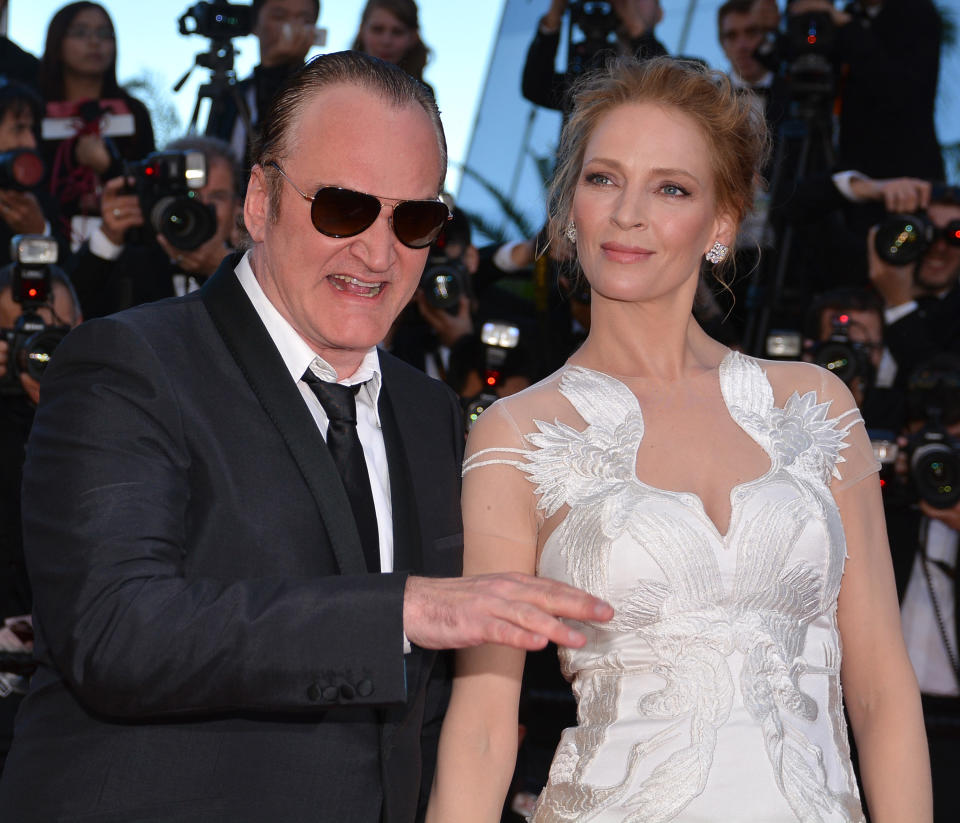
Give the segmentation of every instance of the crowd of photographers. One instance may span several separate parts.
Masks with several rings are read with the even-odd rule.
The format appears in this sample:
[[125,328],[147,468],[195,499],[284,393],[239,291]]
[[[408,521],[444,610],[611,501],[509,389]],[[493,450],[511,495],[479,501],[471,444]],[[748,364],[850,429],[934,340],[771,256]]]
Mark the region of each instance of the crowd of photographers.
[[[717,34],[734,85],[754,94],[774,135],[770,158],[738,242],[736,280],[718,285],[705,277],[696,311],[702,323],[722,341],[761,357],[809,359],[835,371],[848,384],[860,405],[881,462],[904,627],[925,700],[940,819],[960,819],[958,792],[948,774],[960,764],[960,699],[955,575],[960,512],[960,188],[948,186],[934,127],[934,105],[945,24],[932,0],[858,0],[841,8],[828,0],[729,0],[717,4]],[[39,62],[4,38],[0,48],[0,260],[0,403],[3,457],[0,596],[0,696],[19,691],[28,672],[30,598],[19,539],[19,472],[42,371],[60,339],[79,321],[199,288],[228,251],[243,245],[238,222],[249,140],[276,89],[322,40],[318,0],[257,0],[218,17],[219,2],[192,5],[180,21],[181,29],[211,38],[210,114],[204,136],[188,135],[154,153],[152,131],[137,101],[115,86],[116,39],[108,13],[94,2],[70,3],[51,22],[46,51]],[[590,288],[578,278],[570,248],[549,247],[540,236],[477,250],[467,214],[454,208],[454,219],[432,249],[416,298],[398,320],[383,346],[450,385],[463,400],[466,428],[497,397],[516,392],[557,368],[584,338],[590,325]],[[519,86],[530,103],[563,111],[570,83],[612,51],[644,57],[667,53],[655,31],[664,14],[659,0],[612,0],[608,3],[543,0],[544,14],[531,37]],[[428,51],[420,39],[416,4],[409,0],[371,0],[363,11],[356,46],[421,70]],[[230,84],[222,63],[232,36],[249,29],[260,41],[260,62],[249,77]],[[552,751],[553,740],[539,740],[535,718],[518,774],[518,807],[543,776],[536,750]],[[561,716],[572,704],[556,703],[549,669],[526,693],[543,698],[531,717]],[[9,731],[14,699],[0,700],[0,736]],[[564,25],[570,42],[566,67],[558,71],[556,60]]]

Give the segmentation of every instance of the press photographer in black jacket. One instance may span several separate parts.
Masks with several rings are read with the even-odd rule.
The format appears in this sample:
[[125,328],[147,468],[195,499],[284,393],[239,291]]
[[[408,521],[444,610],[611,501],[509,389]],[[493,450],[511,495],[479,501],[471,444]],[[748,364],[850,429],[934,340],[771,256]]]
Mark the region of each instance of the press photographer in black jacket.
[[[17,157],[13,152],[24,149],[35,153],[38,147],[37,134],[43,110],[42,101],[37,93],[28,87],[16,82],[0,82],[0,266],[10,262],[10,240],[16,233],[50,234],[53,210],[49,198],[42,195],[38,187],[43,168],[38,155],[34,158]],[[37,183],[28,185],[34,177]]]
[[212,237],[190,251],[175,247],[167,238],[146,228],[140,200],[130,189],[131,178],[118,177],[106,183],[103,196],[103,224],[75,256],[70,273],[86,317],[99,317],[142,303],[187,293],[199,287],[216,269],[235,243],[234,234],[240,202],[237,166],[228,145],[214,138],[192,136],[173,141],[166,147],[167,151],[200,151],[206,159],[206,183],[199,191],[199,201],[215,212],[215,227],[211,223]]
[[[541,19],[535,36],[528,50],[522,78],[522,95],[536,105],[562,111],[565,107],[564,98],[574,77],[571,72],[557,73],[554,66],[559,45],[561,25],[568,6],[568,0],[551,0],[548,11]],[[667,49],[654,37],[654,28],[664,15],[659,0],[611,0],[610,6],[617,21],[616,35],[617,39],[616,52],[630,54],[642,59],[667,54]],[[597,59],[598,55],[588,55],[588,61]]]

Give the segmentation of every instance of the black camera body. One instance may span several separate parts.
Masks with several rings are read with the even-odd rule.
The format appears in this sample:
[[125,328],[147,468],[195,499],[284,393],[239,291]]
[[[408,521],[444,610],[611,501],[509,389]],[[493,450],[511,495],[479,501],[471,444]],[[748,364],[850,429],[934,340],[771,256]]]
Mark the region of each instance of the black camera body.
[[940,509],[950,508],[960,501],[960,440],[951,437],[935,422],[926,426],[919,432],[911,437],[907,446],[910,477],[918,497],[933,507]]
[[461,296],[471,297],[472,292],[469,272],[461,259],[447,255],[445,251],[436,247],[431,248],[424,271],[421,277],[420,286],[423,290],[428,304],[436,308],[443,309],[453,315],[457,313]]
[[833,319],[833,329],[829,339],[818,342],[813,347],[814,363],[834,373],[849,386],[856,378],[861,378],[869,385],[874,381],[875,370],[871,360],[869,347],[862,343],[851,340],[849,330],[849,318],[842,314]]
[[792,97],[801,100],[832,98],[836,72],[835,61],[838,37],[837,30],[829,12],[813,12],[791,15],[788,8],[786,35],[783,41]]
[[145,228],[153,234],[163,236],[176,248],[187,251],[197,248],[215,235],[217,228],[217,218],[214,208],[201,202],[200,191],[206,184],[206,158],[201,151],[164,151],[152,153],[139,162],[125,165],[125,177],[133,179],[132,190],[138,197]]
[[615,14],[611,3],[603,0],[573,0],[568,6],[571,24],[576,26],[583,34],[583,39],[570,44],[568,59],[568,74],[576,76],[593,67],[597,60],[597,54],[610,46],[610,38],[620,24],[619,18]]
[[209,2],[204,0],[189,7],[178,20],[180,35],[195,34],[215,40],[226,40],[236,37],[243,37],[252,33],[253,21],[252,6],[232,3],[222,0],[213,0]]
[[39,154],[32,149],[20,148],[0,153],[0,189],[19,191],[28,191],[40,184],[44,175],[44,164]]
[[37,380],[41,378],[55,349],[71,329],[65,325],[47,324],[37,310],[50,302],[52,290],[51,270],[57,260],[57,243],[51,238],[40,235],[16,235],[11,242],[12,271],[11,294],[13,300],[22,305],[22,312],[11,329],[0,329],[0,334],[8,345],[7,373],[0,379],[0,395],[22,395],[21,374],[26,374]]

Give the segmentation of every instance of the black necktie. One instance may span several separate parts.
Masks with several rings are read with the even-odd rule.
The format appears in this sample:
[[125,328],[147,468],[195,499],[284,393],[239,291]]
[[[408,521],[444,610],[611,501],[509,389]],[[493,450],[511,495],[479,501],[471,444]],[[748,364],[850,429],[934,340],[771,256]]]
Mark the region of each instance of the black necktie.
[[337,467],[348,496],[359,533],[368,571],[380,572],[380,558],[378,532],[375,507],[362,446],[358,435],[355,396],[361,385],[349,386],[321,380],[309,368],[303,378],[317,397],[328,416],[327,445]]

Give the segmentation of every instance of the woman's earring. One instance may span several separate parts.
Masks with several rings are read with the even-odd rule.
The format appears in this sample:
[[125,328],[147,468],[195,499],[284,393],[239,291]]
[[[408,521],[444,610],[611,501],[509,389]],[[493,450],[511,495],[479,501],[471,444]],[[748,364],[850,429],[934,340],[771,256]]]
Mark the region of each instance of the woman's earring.
[[715,242],[712,248],[705,255],[706,260],[712,264],[719,264],[725,260],[729,252],[729,247],[719,242]]
[[569,241],[573,244],[576,244],[577,238],[577,232],[576,227],[572,219],[567,225],[564,231],[564,234]]

